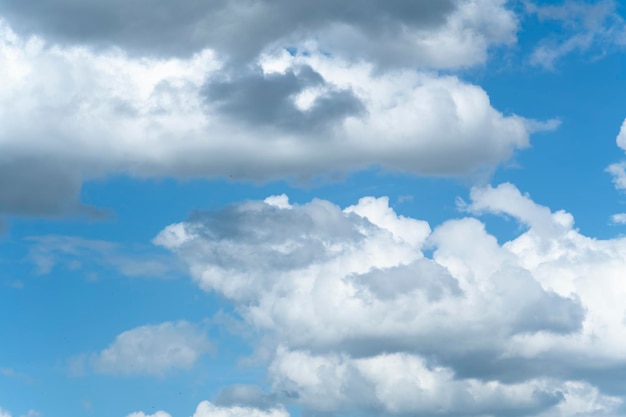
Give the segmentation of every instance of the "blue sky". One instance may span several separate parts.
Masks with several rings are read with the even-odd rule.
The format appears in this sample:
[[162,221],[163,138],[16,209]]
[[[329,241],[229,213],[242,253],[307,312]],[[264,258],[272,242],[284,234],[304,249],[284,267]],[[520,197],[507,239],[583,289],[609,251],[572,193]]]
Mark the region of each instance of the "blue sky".
[[279,1],[223,2],[25,0],[0,2],[0,309],[0,417],[73,416],[171,417],[406,416],[622,416],[626,409],[625,309],[626,243],[625,103],[626,8],[618,1],[535,2],[483,0],[332,2]]

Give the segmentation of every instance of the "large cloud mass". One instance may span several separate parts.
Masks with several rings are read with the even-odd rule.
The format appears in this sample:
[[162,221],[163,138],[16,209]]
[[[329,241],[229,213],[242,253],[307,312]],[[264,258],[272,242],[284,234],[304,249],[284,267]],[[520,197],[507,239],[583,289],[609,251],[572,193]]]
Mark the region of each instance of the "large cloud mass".
[[488,45],[514,42],[517,23],[514,14],[505,8],[505,0],[411,0],[389,1],[376,0],[335,2],[328,0],[314,2],[283,0],[255,0],[243,3],[222,0],[206,2],[187,0],[174,3],[164,0],[152,1],[142,0],[101,2],[74,0],[10,0],[0,3],[0,14],[6,16],[21,34],[37,34],[65,44],[88,43],[98,46],[116,46],[141,54],[157,55],[190,55],[209,46],[232,59],[250,61],[262,51],[277,44],[291,46],[310,39],[319,39],[323,48],[350,55],[359,50],[357,57],[386,63],[449,67],[469,65],[484,61]]
[[[491,213],[513,217],[527,228],[517,238],[501,244],[487,232],[483,223],[473,217],[449,220],[432,231],[426,222],[397,215],[384,198],[363,198],[356,205],[342,209],[327,201],[315,200],[305,205],[291,205],[285,196],[272,197],[262,202],[250,202],[195,216],[186,222],[168,226],[154,241],[176,252],[188,265],[195,280],[204,290],[217,292],[232,300],[243,319],[262,334],[259,355],[267,355],[273,395],[317,411],[370,411],[384,414],[503,415],[612,415],[621,404],[620,396],[626,394],[626,388],[614,378],[626,369],[624,314],[623,302],[626,292],[622,280],[626,265],[626,239],[599,240],[584,236],[573,227],[573,216],[563,211],[554,212],[537,204],[508,183],[496,187],[476,188],[462,209],[472,214]],[[425,249],[433,250],[432,256],[424,256]]]
[[168,2],[93,2],[53,0],[38,2],[2,2],[0,9],[0,126],[0,212],[37,215],[71,212],[98,213],[78,203],[81,184],[86,180],[120,174],[142,177],[228,177],[260,180],[288,176],[305,177],[376,166],[418,174],[457,175],[488,169],[509,158],[515,150],[528,146],[530,133],[539,128],[551,127],[513,115],[504,115],[492,107],[485,91],[452,75],[439,75],[436,70],[470,66],[485,62],[490,47],[515,41],[516,16],[499,0],[388,2],[329,2],[255,1],[244,7],[235,2],[176,2],[176,12]]

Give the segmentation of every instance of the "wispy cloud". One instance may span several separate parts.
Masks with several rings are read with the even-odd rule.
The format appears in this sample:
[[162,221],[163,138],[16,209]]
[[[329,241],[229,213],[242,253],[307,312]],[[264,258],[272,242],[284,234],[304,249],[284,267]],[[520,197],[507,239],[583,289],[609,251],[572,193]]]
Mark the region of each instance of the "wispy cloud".
[[575,52],[586,53],[591,53],[593,57],[601,56],[609,51],[614,47],[622,47],[626,45],[626,24],[623,18],[618,14],[615,1],[610,0],[605,0],[596,2],[574,1],[567,1],[558,5],[539,5],[533,2],[525,1],[526,13],[534,15],[540,20],[557,21],[561,26],[561,32],[542,40],[532,53],[530,60],[531,64],[550,69],[554,69],[560,59]]
[[178,261],[169,254],[150,245],[122,245],[118,243],[99,240],[92,240],[74,236],[52,235],[29,237],[25,240],[30,244],[29,253],[29,259],[36,267],[38,274],[44,275],[52,273],[55,268],[61,267],[69,270],[80,271],[88,278],[95,279],[103,274],[112,272],[128,277],[163,278],[175,277],[180,270]]

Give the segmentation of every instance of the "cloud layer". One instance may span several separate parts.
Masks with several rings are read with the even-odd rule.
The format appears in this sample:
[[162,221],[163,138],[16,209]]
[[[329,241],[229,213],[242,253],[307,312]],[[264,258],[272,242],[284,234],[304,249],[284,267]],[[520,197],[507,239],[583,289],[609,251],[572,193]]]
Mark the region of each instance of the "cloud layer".
[[200,2],[186,0],[175,4],[160,0],[156,2],[141,0],[108,2],[104,4],[74,0],[55,0],[33,1],[4,1],[0,7],[0,14],[10,20],[18,32],[25,35],[38,35],[63,44],[86,43],[101,47],[119,47],[141,55],[145,54],[157,56],[190,55],[210,47],[232,60],[250,62],[263,51],[276,46],[294,46],[315,38],[325,50],[348,55],[360,51],[356,57],[393,65],[402,64],[439,67],[462,66],[484,61],[489,44],[509,43],[514,41],[517,22],[513,13],[507,9],[503,0],[384,1],[378,0],[336,2],[325,0],[319,2],[254,0],[244,5],[226,1]]
[[[626,266],[626,240],[621,238],[603,241],[583,236],[574,227],[573,216],[563,211],[554,212],[537,204],[508,183],[495,187],[475,188],[461,210],[474,215],[489,213],[511,217],[527,228],[518,237],[502,244],[486,231],[485,225],[474,217],[448,220],[433,231],[426,222],[396,215],[386,198],[363,198],[356,205],[343,209],[320,199],[303,205],[291,205],[285,196],[274,196],[262,202],[249,202],[198,215],[185,222],[169,226],[154,241],[174,251],[189,266],[192,276],[203,289],[216,292],[230,299],[247,324],[261,332],[257,355],[267,360],[272,393],[277,400],[324,412],[366,411],[387,414],[497,415],[508,414],[564,416],[583,414],[610,415],[620,408],[626,388],[610,376],[626,366],[626,357],[621,348],[625,340],[623,300],[626,295],[621,279]],[[424,255],[425,248],[433,251],[432,258]]]
[[[52,0],[41,2],[4,2],[0,10],[0,76],[5,80],[0,87],[1,126],[0,141],[0,213],[50,215],[71,212],[97,216],[98,211],[79,202],[82,182],[114,175],[141,177],[218,177],[260,180],[283,177],[305,178],[372,167],[429,175],[460,175],[488,169],[510,158],[514,151],[528,146],[530,134],[536,130],[555,127],[555,123],[542,124],[514,115],[506,115],[493,108],[485,91],[452,75],[440,75],[435,70],[461,68],[484,63],[490,48],[515,41],[517,18],[502,0],[433,1],[344,3],[324,2],[311,9],[308,2],[258,1],[245,10],[229,2],[178,2],[174,13],[167,1],[155,5],[140,1],[106,3]],[[161,42],[153,34],[164,35],[170,42]]]

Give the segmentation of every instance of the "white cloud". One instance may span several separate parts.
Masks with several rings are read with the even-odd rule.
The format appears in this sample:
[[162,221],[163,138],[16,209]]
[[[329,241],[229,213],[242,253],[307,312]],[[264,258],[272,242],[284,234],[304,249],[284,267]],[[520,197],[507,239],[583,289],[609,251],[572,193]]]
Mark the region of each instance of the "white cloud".
[[626,190],[626,162],[619,162],[621,163],[612,164],[607,167],[607,172],[613,176],[613,183],[618,190]]
[[611,219],[612,223],[617,224],[626,224],[626,213],[618,213],[613,215],[612,214]]
[[[626,161],[621,162],[612,164],[607,167],[606,171],[613,176],[613,182],[617,190],[626,190]],[[621,126],[618,134],[616,140],[617,145],[622,149],[626,151],[626,121],[625,119]]]
[[[167,227],[154,241],[174,251],[187,263],[195,280],[207,291],[215,291],[230,299],[247,323],[262,334],[258,353],[269,361],[269,376],[277,399],[320,411],[370,411],[379,413],[428,415],[434,413],[452,415],[469,410],[470,415],[521,413],[530,415],[571,416],[583,413],[614,414],[626,391],[616,387],[608,370],[626,369],[624,313],[626,254],[626,238],[600,240],[585,236],[575,229],[573,215],[538,205],[511,184],[473,189],[465,209],[469,214],[493,213],[512,217],[527,228],[516,238],[501,244],[485,230],[484,224],[472,217],[449,220],[432,230],[426,222],[397,215],[384,198],[363,198],[356,205],[343,209],[320,199],[304,205],[289,204],[284,196],[233,206],[217,212],[199,214],[191,220]],[[421,251],[426,248],[434,251],[430,259]]]
[[156,413],[148,415],[143,412],[135,412],[128,415],[127,417],[172,417],[169,413],[162,411],[157,411]]
[[7,411],[3,409],[0,406],[0,417],[11,417],[11,414]]
[[[281,407],[267,410],[263,410],[251,407],[232,406],[226,407],[215,405],[207,401],[203,401],[198,405],[193,417],[289,417],[289,413]],[[163,411],[159,411],[154,414],[148,415],[143,412],[135,412],[128,415],[127,417],[171,417],[171,415]]]
[[233,406],[231,407],[223,407],[217,406],[207,401],[204,401],[198,405],[193,417],[289,417],[289,413],[285,410],[281,408],[276,409],[264,410],[248,407]]
[[205,334],[189,322],[180,321],[178,322],[167,322],[157,325],[149,325],[138,327],[120,334],[115,339],[108,347],[100,352],[87,357],[88,365],[96,372],[108,374],[120,374],[124,375],[143,374],[161,376],[174,369],[188,369],[193,366],[202,355],[211,351],[212,347]]
[[503,383],[495,380],[483,381],[476,379],[457,379],[450,368],[428,365],[424,359],[407,353],[382,354],[372,357],[355,359],[342,355],[313,356],[302,351],[288,352],[280,349],[270,369],[275,391],[287,390],[298,393],[298,403],[312,409],[327,411],[351,411],[355,405],[387,415],[457,415],[461,413],[472,416],[489,415],[508,415],[513,412],[528,415],[574,416],[583,413],[595,413],[602,415],[606,412],[611,412],[622,403],[619,398],[600,394],[596,388],[584,382],[561,382],[549,379],[532,379],[518,383]]
[[617,145],[621,148],[621,149],[626,150],[626,121],[625,119],[621,126],[618,134],[616,140]]
[[[129,54],[122,49],[100,49],[51,43],[42,38],[15,35],[7,22],[0,22],[0,75],[4,81],[0,87],[1,124],[0,189],[0,212],[38,215],[68,212],[99,213],[78,203],[82,182],[121,173],[137,177],[223,177],[265,179],[288,176],[305,177],[374,166],[420,174],[458,175],[492,168],[529,144],[529,135],[538,129],[555,128],[513,115],[505,115],[493,108],[485,91],[452,75],[444,76],[423,69],[431,65],[447,67],[472,65],[484,61],[489,44],[513,41],[517,21],[500,0],[461,1],[458,9],[447,17],[443,26],[415,29],[418,38],[396,55],[405,57],[408,49],[426,58],[423,64],[397,65],[381,70],[374,57],[378,52],[348,44],[326,45],[323,40],[298,39],[293,57],[280,44],[261,49],[250,65],[234,66],[208,45],[187,58],[147,58]],[[338,24],[331,27],[341,32],[355,29]],[[375,46],[370,38],[353,41]],[[364,55],[350,57],[347,51],[362,51]],[[331,29],[322,33],[335,39]]]

